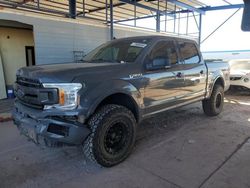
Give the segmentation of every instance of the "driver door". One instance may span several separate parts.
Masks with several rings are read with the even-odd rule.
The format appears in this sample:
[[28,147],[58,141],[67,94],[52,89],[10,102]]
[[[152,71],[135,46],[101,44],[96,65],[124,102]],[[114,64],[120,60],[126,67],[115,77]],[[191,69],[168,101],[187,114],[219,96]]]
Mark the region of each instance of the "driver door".
[[183,65],[179,60],[176,48],[176,44],[174,40],[167,40],[163,41],[157,42],[147,57],[144,63],[145,65],[145,71],[143,76],[146,80],[146,84],[144,92],[144,100],[145,114],[148,115],[163,111],[178,104],[182,103],[184,82]]

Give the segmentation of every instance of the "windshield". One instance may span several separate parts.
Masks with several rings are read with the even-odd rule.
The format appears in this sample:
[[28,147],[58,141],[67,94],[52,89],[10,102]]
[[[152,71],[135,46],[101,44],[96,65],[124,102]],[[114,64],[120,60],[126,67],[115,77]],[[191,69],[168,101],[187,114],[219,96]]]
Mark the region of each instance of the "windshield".
[[148,44],[149,43],[149,39],[133,39],[129,40],[127,39],[125,40],[113,41],[102,45],[92,51],[83,58],[83,62],[84,61],[92,63],[113,62],[123,63],[128,62],[134,62],[139,55],[142,51]]

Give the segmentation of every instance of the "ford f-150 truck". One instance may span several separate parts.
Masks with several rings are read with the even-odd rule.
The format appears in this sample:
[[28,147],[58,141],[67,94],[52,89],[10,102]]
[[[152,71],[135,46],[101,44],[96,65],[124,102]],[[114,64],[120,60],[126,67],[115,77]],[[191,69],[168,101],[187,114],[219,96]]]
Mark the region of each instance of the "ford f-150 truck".
[[196,102],[202,101],[203,111],[209,116],[216,116],[222,111],[224,102],[224,91],[229,88],[229,66],[225,63],[219,63],[208,65],[204,62],[196,42],[188,39],[160,36],[140,36],[113,40],[102,45],[92,51],[83,58],[82,63],[53,64],[20,68],[17,72],[14,89],[16,97],[13,113],[14,122],[17,126],[20,132],[36,143],[54,147],[60,143],[72,145],[82,145],[85,156],[92,161],[106,167],[114,166],[126,159],[131,152],[135,141],[137,125],[144,119],[160,112]]

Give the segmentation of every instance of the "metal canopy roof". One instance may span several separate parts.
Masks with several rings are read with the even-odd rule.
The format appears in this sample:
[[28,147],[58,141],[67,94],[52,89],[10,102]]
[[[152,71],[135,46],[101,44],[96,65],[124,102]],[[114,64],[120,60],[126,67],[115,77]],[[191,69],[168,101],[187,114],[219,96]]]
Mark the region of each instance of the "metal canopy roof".
[[[161,27],[163,20],[165,23],[165,32],[169,32],[167,29],[167,21],[169,20],[173,21],[173,33],[181,34],[179,33],[180,20],[184,18],[183,15],[187,18],[186,25],[186,35],[188,35],[188,20],[191,16],[195,21],[197,28],[197,38],[200,38],[202,16],[207,11],[229,9],[241,9],[244,5],[242,0],[0,0],[0,9],[16,9],[20,11],[26,11],[38,13],[79,19],[82,18],[87,18],[94,19],[106,24],[110,25],[111,39],[113,38],[113,25],[127,23],[131,26],[138,27],[135,21],[148,18],[155,18],[156,22],[156,31],[158,32],[162,31]],[[129,23],[129,21],[134,21],[134,24]]]
[[[170,16],[177,11],[188,10],[204,14],[205,8],[211,6],[210,4],[206,4],[204,0],[140,0],[113,0],[113,21],[123,21],[129,19],[134,19],[156,14],[158,11],[162,15],[168,14]],[[69,2],[71,1],[65,0],[0,0],[0,6],[19,9],[22,10],[36,12],[51,14],[66,16],[69,14]],[[104,21],[108,21],[109,17],[110,5],[110,0],[76,0],[76,13],[77,17],[83,17],[83,16],[95,19]],[[232,5],[225,0],[217,0],[217,2],[221,2],[220,5]]]

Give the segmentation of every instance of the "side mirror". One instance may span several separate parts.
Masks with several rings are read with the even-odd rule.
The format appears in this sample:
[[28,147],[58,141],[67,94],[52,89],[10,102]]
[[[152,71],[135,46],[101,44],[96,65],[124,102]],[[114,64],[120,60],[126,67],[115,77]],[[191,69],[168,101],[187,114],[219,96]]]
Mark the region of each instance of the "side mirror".
[[242,19],[241,29],[244,31],[250,31],[250,1],[248,0],[244,0],[244,9]]
[[171,68],[169,59],[163,58],[156,58],[154,59],[149,63],[146,65],[147,70],[154,70],[163,69],[167,69]]

